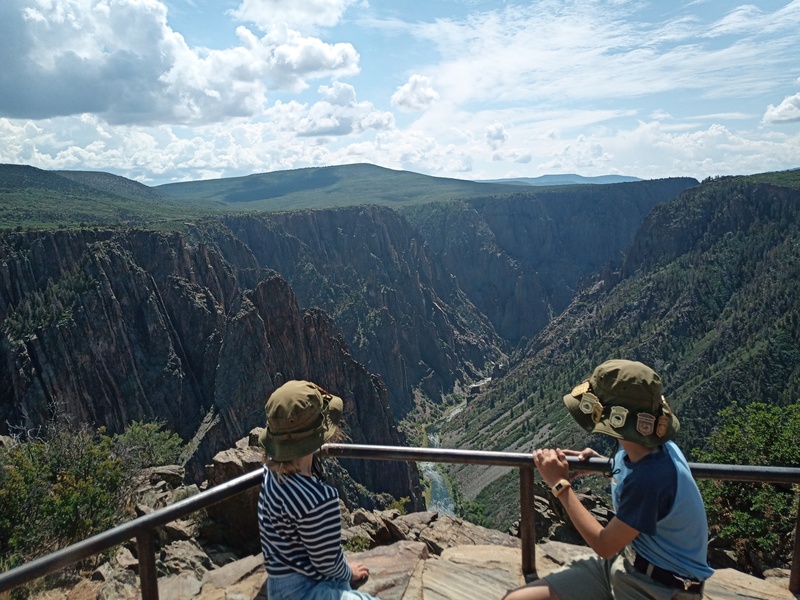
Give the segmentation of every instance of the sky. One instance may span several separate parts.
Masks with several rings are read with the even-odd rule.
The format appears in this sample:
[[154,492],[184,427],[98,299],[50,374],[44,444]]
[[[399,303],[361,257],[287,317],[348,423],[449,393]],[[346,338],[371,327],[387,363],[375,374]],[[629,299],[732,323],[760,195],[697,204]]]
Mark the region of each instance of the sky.
[[435,176],[477,180],[573,173],[585,176],[617,174],[647,179],[748,174],[800,168],[800,0],[600,0],[107,0],[0,0],[0,163],[28,164],[39,168],[106,171],[151,185],[329,165],[366,163]]

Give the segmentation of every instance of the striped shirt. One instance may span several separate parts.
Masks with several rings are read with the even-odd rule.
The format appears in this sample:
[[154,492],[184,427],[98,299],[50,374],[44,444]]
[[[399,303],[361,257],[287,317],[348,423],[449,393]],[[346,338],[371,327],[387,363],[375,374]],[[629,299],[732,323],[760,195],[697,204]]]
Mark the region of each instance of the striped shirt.
[[261,546],[268,576],[279,576],[299,573],[317,581],[325,579],[350,580],[352,573],[347,563],[340,543],[341,523],[338,494],[337,490],[313,476],[307,476],[297,473],[282,476],[282,483],[278,482],[277,477],[264,466],[264,479],[258,501],[258,521]]

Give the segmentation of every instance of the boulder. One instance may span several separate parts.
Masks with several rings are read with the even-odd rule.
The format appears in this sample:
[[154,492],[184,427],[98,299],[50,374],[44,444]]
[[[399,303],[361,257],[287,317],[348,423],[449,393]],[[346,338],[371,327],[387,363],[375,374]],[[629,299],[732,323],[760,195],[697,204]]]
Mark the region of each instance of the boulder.
[[[255,486],[231,498],[208,507],[206,511],[209,518],[214,521],[216,527],[204,529],[204,534],[210,537],[212,541],[238,548],[249,555],[259,551],[257,520],[257,505],[260,486]],[[212,487],[226,482],[252,471],[263,468],[263,452],[258,448],[248,444],[248,439],[244,438],[244,443],[238,443],[236,448],[223,451],[215,455],[212,463],[206,467],[208,487]]]

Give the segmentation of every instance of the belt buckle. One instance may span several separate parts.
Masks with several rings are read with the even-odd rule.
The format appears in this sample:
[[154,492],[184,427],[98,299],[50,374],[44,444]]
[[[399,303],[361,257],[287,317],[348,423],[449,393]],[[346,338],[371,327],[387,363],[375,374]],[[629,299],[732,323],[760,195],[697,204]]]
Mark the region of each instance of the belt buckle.
[[678,577],[679,576],[673,574],[673,577],[677,580],[683,584],[684,590],[688,592],[692,586],[696,584],[697,582],[691,579],[684,578]]

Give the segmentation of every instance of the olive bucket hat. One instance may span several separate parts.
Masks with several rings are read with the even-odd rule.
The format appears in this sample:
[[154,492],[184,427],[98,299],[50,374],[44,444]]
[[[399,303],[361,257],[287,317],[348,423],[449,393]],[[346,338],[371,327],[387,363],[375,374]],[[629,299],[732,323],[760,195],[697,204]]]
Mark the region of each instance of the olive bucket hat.
[[329,393],[317,385],[308,381],[293,380],[287,382],[275,390],[267,400],[265,407],[267,421],[265,429],[259,437],[259,442],[266,452],[268,457],[275,461],[288,461],[311,454],[317,450],[334,435],[341,418],[343,407],[342,399]]
[[679,422],[663,395],[661,379],[653,369],[639,362],[615,359],[607,361],[596,367],[589,378],[573,388],[572,392],[564,397],[564,402],[573,418],[589,433],[599,433],[651,447],[659,446],[676,435],[679,429]]

